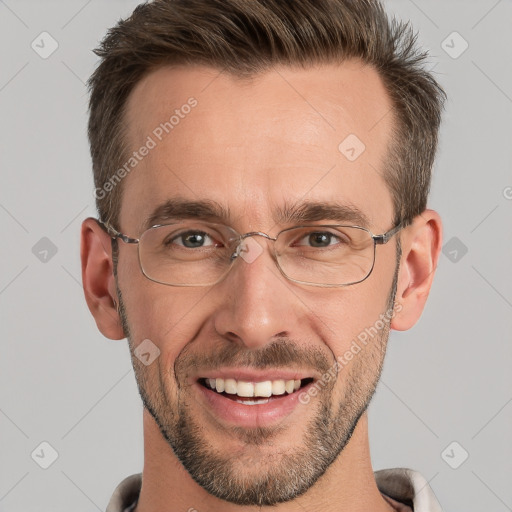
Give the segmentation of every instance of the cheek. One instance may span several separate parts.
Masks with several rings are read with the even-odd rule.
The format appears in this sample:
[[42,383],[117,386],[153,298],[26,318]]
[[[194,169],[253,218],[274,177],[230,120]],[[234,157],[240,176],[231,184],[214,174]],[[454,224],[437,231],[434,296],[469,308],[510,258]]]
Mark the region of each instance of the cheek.
[[144,277],[137,265],[136,269],[126,267],[126,272],[120,272],[119,284],[122,295],[133,346],[137,347],[142,341],[148,339],[157,346],[160,352],[159,363],[162,372],[172,371],[174,363],[180,352],[195,335],[204,321],[204,304],[202,300],[208,289],[179,288],[166,286],[151,281]]
[[[315,329],[329,347],[335,357],[342,356],[351,346],[354,341],[362,339],[368,331],[373,332],[372,327],[376,326],[381,328],[380,315],[386,312],[388,289],[381,286],[377,287],[369,281],[365,281],[356,285],[333,291],[303,298],[304,302],[309,305],[309,309],[313,312],[310,317]],[[380,335],[381,329],[377,329]]]

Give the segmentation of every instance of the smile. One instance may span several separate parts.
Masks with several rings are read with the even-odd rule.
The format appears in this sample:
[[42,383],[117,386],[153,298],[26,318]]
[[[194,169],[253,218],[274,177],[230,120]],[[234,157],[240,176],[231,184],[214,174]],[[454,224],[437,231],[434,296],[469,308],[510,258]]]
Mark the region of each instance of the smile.
[[200,402],[205,406],[205,410],[218,421],[226,425],[234,425],[251,428],[275,425],[283,420],[297,409],[305,407],[299,400],[300,394],[307,391],[315,382],[315,378],[299,375],[295,372],[285,372],[273,371],[263,375],[253,372],[237,371],[235,375],[228,370],[219,372],[216,375],[196,378],[194,387],[199,393]]
[[[276,396],[288,395],[293,393],[313,380],[314,379],[284,379],[268,380],[257,382],[252,382],[230,378],[205,378],[198,380],[202,385],[216,392],[239,403],[247,405],[255,405],[268,403],[270,398]],[[243,397],[246,400],[238,400]]]

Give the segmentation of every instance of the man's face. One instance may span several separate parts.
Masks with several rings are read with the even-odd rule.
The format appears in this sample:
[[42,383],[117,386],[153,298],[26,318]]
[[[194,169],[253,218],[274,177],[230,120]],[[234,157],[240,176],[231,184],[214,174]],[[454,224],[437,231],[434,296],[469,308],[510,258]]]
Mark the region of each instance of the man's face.
[[[118,291],[132,350],[147,338],[159,348],[160,356],[149,366],[132,357],[141,396],[163,435],[192,477],[213,495],[235,503],[268,505],[288,500],[306,491],[328,468],[349,440],[356,424],[369,403],[379,377],[389,330],[379,319],[393,307],[393,283],[396,267],[396,241],[378,247],[374,270],[366,281],[347,287],[324,288],[291,283],[278,271],[270,252],[272,242],[256,236],[264,251],[251,262],[239,257],[225,278],[213,287],[174,287],[151,282],[139,270],[136,247],[119,242]],[[144,78],[131,94],[127,107],[127,140],[132,151],[140,148],[150,135],[158,143],[124,181],[119,230],[138,238],[157,207],[176,198],[192,201],[213,200],[230,212],[224,222],[240,233],[261,231],[273,236],[292,225],[278,223],[273,212],[284,205],[299,206],[304,202],[338,203],[357,208],[369,218],[369,229],[377,235],[392,228],[393,204],[382,173],[392,127],[391,104],[376,72],[356,62],[305,70],[278,69],[244,82],[206,67],[161,68]],[[275,395],[266,403],[245,404],[204,386],[204,379],[220,377],[255,382],[301,379],[302,388],[290,394]],[[380,327],[348,364],[335,366],[362,333],[376,325]],[[339,144],[353,133],[367,146],[355,161],[349,148]],[[153,131],[179,109],[180,120],[159,142]],[[198,103],[193,108],[180,110],[192,96]],[[317,218],[312,224],[344,223]],[[331,379],[322,376],[332,369],[337,370]]]

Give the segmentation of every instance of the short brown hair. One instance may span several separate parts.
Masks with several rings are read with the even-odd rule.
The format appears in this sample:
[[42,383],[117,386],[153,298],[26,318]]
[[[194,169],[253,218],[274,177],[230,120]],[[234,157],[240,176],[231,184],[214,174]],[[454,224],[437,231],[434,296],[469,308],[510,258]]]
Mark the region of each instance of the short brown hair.
[[[101,189],[121,166],[128,152],[124,119],[126,102],[135,85],[151,71],[161,66],[176,64],[202,64],[223,70],[235,76],[248,78],[280,64],[305,67],[317,64],[339,62],[349,58],[356,58],[376,68],[392,101],[395,121],[386,163],[383,173],[393,199],[395,223],[402,222],[406,225],[426,208],[445,93],[433,77],[423,67],[428,52],[420,52],[416,47],[416,37],[408,23],[388,18],[379,0],[155,0],[137,6],[131,16],[111,28],[95,53],[101,57],[101,62],[89,80],[90,100],[90,114],[88,130],[96,190]],[[98,212],[101,218],[117,226],[122,188],[119,184],[107,194],[96,195]]]

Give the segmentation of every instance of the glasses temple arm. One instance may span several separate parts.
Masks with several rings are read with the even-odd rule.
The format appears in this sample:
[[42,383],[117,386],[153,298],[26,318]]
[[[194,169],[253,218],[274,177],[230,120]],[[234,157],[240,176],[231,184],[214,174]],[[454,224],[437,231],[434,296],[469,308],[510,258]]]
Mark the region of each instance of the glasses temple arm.
[[101,221],[103,220],[98,219],[98,222],[100,225],[112,239],[121,239],[124,243],[132,244],[139,243],[139,239],[131,238],[118,231],[114,228],[107,222]]
[[391,237],[401,230],[404,227],[402,223],[400,223],[387,232],[383,234],[379,235],[374,235],[372,236],[376,244],[381,244],[379,245],[386,244],[391,238]]

